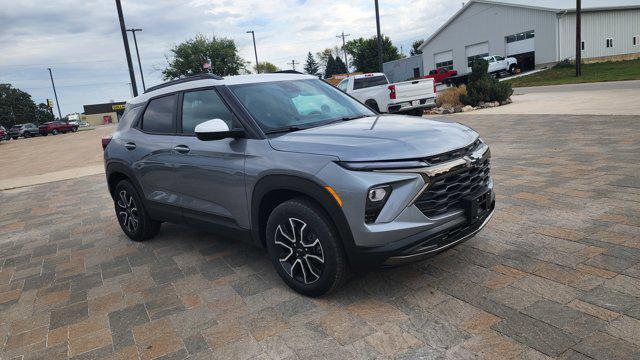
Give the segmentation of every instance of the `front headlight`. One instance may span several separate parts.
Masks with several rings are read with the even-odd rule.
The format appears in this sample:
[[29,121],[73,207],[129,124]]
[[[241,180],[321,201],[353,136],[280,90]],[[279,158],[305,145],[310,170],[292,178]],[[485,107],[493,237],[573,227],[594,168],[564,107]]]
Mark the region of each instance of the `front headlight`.
[[363,162],[336,162],[341,166],[346,169],[354,171],[375,171],[388,170],[407,169],[422,168],[428,166],[426,162],[418,160],[408,160],[404,161],[385,161]]

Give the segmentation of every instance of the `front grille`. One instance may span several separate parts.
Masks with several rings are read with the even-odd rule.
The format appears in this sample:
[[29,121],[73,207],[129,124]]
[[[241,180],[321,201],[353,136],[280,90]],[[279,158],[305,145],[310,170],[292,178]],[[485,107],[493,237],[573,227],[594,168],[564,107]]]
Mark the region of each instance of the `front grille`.
[[471,153],[477,149],[482,145],[482,141],[478,138],[475,142],[463,148],[452,151],[445,153],[429,157],[424,159],[428,164],[433,165],[446,162],[452,160],[460,158]]
[[442,215],[450,211],[455,210],[462,209],[461,199],[466,196],[472,194],[485,187],[488,186],[490,178],[490,158],[487,157],[474,164],[470,167],[466,167],[460,170],[444,174],[434,179],[425,192],[416,200],[415,204],[420,211],[427,217],[432,217]]

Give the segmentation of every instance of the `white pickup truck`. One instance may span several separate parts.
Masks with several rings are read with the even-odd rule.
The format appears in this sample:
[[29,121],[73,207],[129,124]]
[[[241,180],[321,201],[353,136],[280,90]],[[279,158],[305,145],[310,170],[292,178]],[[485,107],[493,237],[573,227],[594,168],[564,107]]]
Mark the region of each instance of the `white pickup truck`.
[[498,75],[503,72],[508,72],[515,76],[518,68],[518,64],[517,59],[510,57],[505,58],[498,55],[485,57],[484,58],[489,64],[488,72],[492,74],[496,74]]
[[383,113],[402,113],[412,115],[421,116],[424,110],[435,106],[436,92],[433,79],[422,79],[390,84],[384,73],[366,73],[368,74],[357,75],[349,77],[341,81],[337,86],[341,90],[345,92],[376,111]]

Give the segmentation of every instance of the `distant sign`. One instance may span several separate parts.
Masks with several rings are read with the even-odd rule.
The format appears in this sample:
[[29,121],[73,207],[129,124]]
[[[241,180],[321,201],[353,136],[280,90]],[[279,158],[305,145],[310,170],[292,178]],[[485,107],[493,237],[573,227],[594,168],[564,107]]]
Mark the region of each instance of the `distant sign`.
[[69,121],[77,120],[75,121],[79,120],[79,114],[70,114],[67,116]]
[[116,105],[112,105],[112,109],[115,111],[119,110],[123,110],[125,109],[125,105],[123,104],[118,104]]
[[47,99],[47,105],[50,109],[51,108],[53,107],[53,101],[51,99]]

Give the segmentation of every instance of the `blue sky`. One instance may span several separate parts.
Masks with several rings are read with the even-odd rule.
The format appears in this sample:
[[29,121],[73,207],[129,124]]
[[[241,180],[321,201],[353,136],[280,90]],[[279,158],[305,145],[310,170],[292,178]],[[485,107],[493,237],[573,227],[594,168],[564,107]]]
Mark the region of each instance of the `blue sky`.
[[[36,102],[43,102],[47,98],[53,98],[47,67],[52,67],[63,115],[83,111],[82,104],[127,100],[131,96],[128,74],[114,0],[51,0],[47,1],[25,0],[0,0],[0,22],[2,29],[0,36],[0,82],[7,83],[30,93]],[[244,60],[253,61],[252,37],[245,30],[255,29],[259,59],[269,61],[284,69],[292,59],[303,63],[309,50],[313,53],[342,43],[335,35],[343,31],[352,35],[349,39],[372,36],[375,32],[373,0],[337,1],[287,0],[252,1],[235,0],[198,0],[180,1],[158,0],[122,0],[127,27],[143,28],[143,32],[137,34],[147,87],[161,82],[160,70],[166,65],[165,56],[173,45],[200,33],[235,39]],[[462,1],[440,0],[380,0],[382,31],[407,53],[413,40],[426,38],[462,6]],[[502,0],[542,6],[565,7],[572,5],[574,0]],[[639,4],[640,0],[583,0],[584,7],[616,4]],[[138,88],[142,89],[137,66]]]

